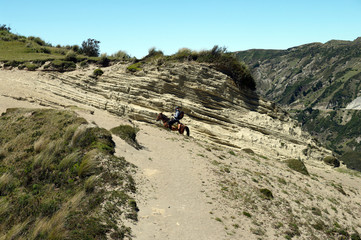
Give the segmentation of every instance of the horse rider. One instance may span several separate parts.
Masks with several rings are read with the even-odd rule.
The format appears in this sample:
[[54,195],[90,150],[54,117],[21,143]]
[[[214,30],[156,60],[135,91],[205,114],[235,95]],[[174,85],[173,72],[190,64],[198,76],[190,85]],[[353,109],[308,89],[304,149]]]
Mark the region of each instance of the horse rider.
[[178,106],[175,109],[175,113],[173,117],[169,122],[168,125],[169,125],[169,129],[172,130],[172,125],[176,122],[178,122],[180,125],[180,121],[178,121],[182,118],[180,109],[182,108]]

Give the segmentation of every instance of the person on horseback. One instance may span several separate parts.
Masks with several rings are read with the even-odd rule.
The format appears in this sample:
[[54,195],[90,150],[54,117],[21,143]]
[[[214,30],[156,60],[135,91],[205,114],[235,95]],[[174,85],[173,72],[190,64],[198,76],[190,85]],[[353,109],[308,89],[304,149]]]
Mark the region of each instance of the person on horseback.
[[183,118],[184,112],[180,110],[182,108],[178,106],[175,109],[175,113],[173,117],[169,122],[168,125],[169,125],[169,129],[172,130],[172,125],[176,122],[180,124],[180,121],[179,120]]

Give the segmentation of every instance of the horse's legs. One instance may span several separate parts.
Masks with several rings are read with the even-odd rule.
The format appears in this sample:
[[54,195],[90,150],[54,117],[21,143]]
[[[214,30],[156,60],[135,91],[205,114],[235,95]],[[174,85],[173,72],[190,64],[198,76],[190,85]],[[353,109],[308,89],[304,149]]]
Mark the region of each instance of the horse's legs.
[[189,135],[190,137],[190,131],[188,127],[186,126],[185,125],[185,129],[188,137]]

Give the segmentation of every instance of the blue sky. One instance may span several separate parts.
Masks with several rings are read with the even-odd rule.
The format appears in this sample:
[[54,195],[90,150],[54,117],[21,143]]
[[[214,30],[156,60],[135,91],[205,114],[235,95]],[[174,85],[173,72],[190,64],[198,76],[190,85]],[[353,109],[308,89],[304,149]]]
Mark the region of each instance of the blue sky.
[[91,0],[64,0],[60,1],[42,0],[0,0],[0,24],[6,24],[12,28],[12,32],[27,36],[37,36],[54,45],[81,45],[82,41],[92,37],[100,41],[100,52],[110,54],[122,50],[133,56],[140,58],[146,55],[151,47],[155,47],[168,55],[174,53],[179,49],[185,47],[195,50],[211,49],[214,45],[225,46],[230,51],[246,50],[254,48],[271,49],[286,49],[291,47],[313,42],[325,42],[332,39],[351,40],[361,36],[361,0],[266,0],[251,1],[235,0],[140,0],[136,1],[112,0],[95,1]]

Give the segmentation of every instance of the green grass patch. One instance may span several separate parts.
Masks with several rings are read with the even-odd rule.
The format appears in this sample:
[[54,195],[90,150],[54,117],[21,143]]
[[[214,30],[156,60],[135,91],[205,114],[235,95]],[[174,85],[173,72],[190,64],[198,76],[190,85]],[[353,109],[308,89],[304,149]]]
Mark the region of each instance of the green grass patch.
[[245,152],[248,154],[254,154],[254,151],[252,149],[248,148],[245,148],[241,150]]
[[[66,111],[29,109],[8,109],[0,118],[0,235],[0,239],[16,239],[20,238],[29,239],[106,239],[106,235],[130,236],[130,229],[124,226],[119,226],[119,217],[123,211],[131,213],[128,218],[136,220],[137,215],[135,204],[129,194],[135,192],[134,181],[129,173],[130,164],[123,159],[114,156],[114,144],[108,131],[95,127],[87,127],[85,120],[77,117],[75,113]],[[108,190],[110,186],[117,184],[119,190]],[[105,211],[102,205],[107,206]]]
[[120,125],[120,126],[113,128],[110,131],[114,134],[118,136],[124,140],[129,144],[137,149],[141,149],[142,148],[139,144],[136,139],[136,135],[139,130],[138,128],[130,126],[131,125]]
[[143,69],[141,68],[143,64],[142,62],[138,62],[133,64],[132,64],[129,66],[127,68],[128,71],[133,72],[141,71]]
[[44,66],[44,69],[49,70],[64,72],[65,71],[71,71],[76,69],[76,65],[74,62],[70,61],[67,61],[58,59],[53,61],[49,64]]
[[253,217],[252,216],[249,212],[243,211],[243,215],[249,218]]
[[306,167],[302,161],[298,159],[288,159],[290,160],[286,160],[286,165],[291,169],[298,172],[308,176],[309,175],[308,171]]
[[272,193],[269,189],[263,188],[259,190],[261,194],[262,197],[267,200],[272,200],[274,197]]
[[336,157],[332,156],[326,156],[323,160],[323,162],[327,164],[328,165],[335,167],[339,167],[340,166],[340,162],[339,161]]
[[93,71],[93,75],[96,77],[100,77],[99,76],[103,75],[104,72],[100,69],[96,69]]

